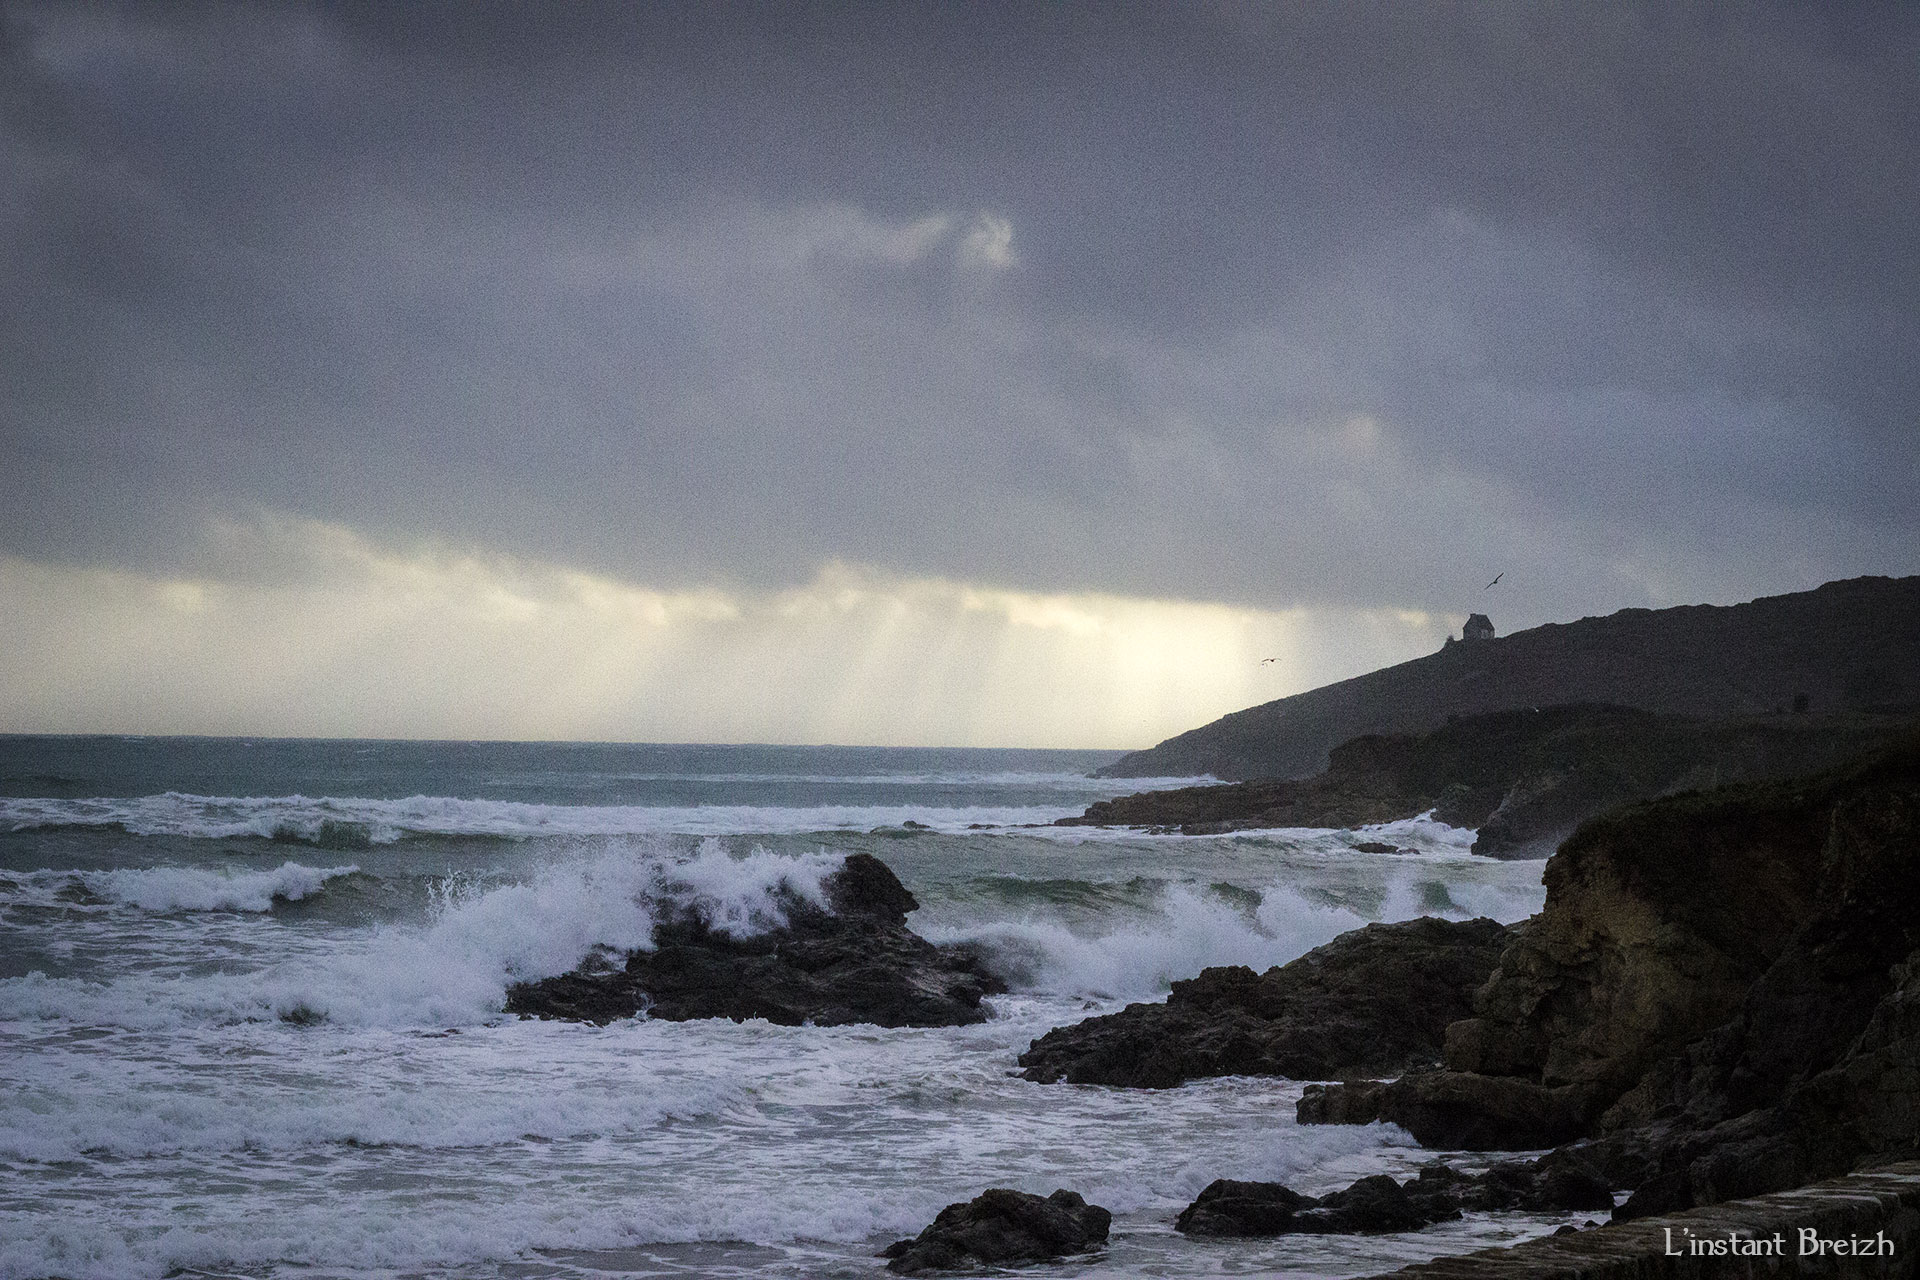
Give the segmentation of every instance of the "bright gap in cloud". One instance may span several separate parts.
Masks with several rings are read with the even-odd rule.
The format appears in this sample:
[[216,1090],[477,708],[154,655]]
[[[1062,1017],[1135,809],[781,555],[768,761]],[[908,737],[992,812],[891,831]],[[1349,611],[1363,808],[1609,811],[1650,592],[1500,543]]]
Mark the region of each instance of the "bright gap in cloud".
[[437,549],[386,549],[342,527],[287,519],[216,525],[209,542],[217,571],[169,578],[0,557],[0,729],[15,731],[1138,748],[1241,708],[1434,650],[1457,619],[1396,610],[1259,610],[1219,604],[1081,593],[1041,594],[829,563],[808,583],[775,592],[661,591],[555,565]]

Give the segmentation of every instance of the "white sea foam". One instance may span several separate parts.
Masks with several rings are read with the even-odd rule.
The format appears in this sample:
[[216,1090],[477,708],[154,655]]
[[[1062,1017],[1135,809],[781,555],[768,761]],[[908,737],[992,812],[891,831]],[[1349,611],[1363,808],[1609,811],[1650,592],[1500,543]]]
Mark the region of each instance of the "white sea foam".
[[[623,952],[651,947],[656,917],[663,912],[694,914],[725,933],[746,936],[784,923],[783,895],[825,906],[823,879],[841,864],[842,856],[824,853],[781,855],[758,850],[736,859],[716,840],[706,840],[690,859],[627,848],[547,868],[529,882],[494,886],[456,880],[441,894],[432,921],[424,928],[392,927],[365,937],[359,946],[334,946],[318,956],[303,955],[248,973],[127,974],[110,984],[36,973],[0,982],[0,1018],[55,1018],[95,1025],[154,1028],[180,1022],[226,1023],[317,1016],[358,1026],[461,1026],[498,1017],[508,984],[568,972],[599,945]],[[158,869],[130,882],[171,904],[187,884],[205,901],[217,900],[217,874]]]
[[1170,982],[1210,966],[1242,964],[1261,969],[1283,963],[1367,921],[1349,910],[1319,905],[1285,889],[1265,894],[1252,918],[1234,905],[1187,885],[1169,885],[1152,915],[1129,921],[1096,936],[1083,936],[1059,922],[1042,917],[1019,922],[1000,921],[933,931],[936,940],[984,942],[998,967],[1022,988],[1101,999],[1124,1000],[1152,999],[1164,994]]
[[286,1044],[224,1030],[219,1044],[202,1036],[175,1042],[181,1054],[224,1069],[200,1080],[182,1077],[183,1063],[107,1057],[84,1049],[44,1050],[22,1061],[9,1084],[11,1103],[0,1126],[0,1155],[19,1160],[58,1161],[97,1155],[140,1157],[216,1151],[288,1151],[336,1143],[451,1148],[641,1132],[656,1125],[716,1114],[741,1103],[741,1089],[727,1079],[652,1080],[644,1091],[633,1090],[626,1074],[605,1064],[563,1075],[550,1063],[528,1063],[508,1071],[483,1048],[468,1050],[408,1035],[329,1037],[313,1048],[361,1059],[352,1079],[336,1078],[333,1088],[314,1089],[315,1077],[299,1072],[248,1069],[219,1061],[235,1047],[257,1057]]
[[624,781],[647,781],[696,782],[700,784],[806,784],[830,787],[847,785],[937,787],[967,787],[972,789],[1066,791],[1105,795],[1215,784],[1220,781],[1211,775],[1149,777],[1114,779],[1079,773],[1003,771],[981,773],[952,770],[858,775],[769,773],[688,774],[684,772],[621,774]]
[[[871,1272],[874,1250],[986,1186],[1071,1187],[1118,1214],[1101,1275],[1370,1274],[1409,1262],[1445,1227],[1400,1238],[1195,1244],[1170,1232],[1172,1216],[1214,1177],[1276,1179],[1315,1195],[1376,1171],[1403,1177],[1424,1156],[1393,1128],[1294,1125],[1298,1085],[1270,1079],[1209,1080],[1156,1092],[1037,1086],[1008,1074],[1031,1038],[1216,963],[1276,964],[1367,920],[1431,913],[1518,918],[1539,905],[1539,866],[1469,857],[1470,834],[1416,821],[1361,832],[1285,831],[1196,839],[1074,829],[996,833],[1065,812],[1047,805],[1151,784],[968,776],[956,798],[1023,801],[1011,807],[610,808],[447,800],[229,799],[180,795],[105,801],[0,801],[0,828],[117,822],[136,834],[276,836],[356,849],[284,864],[195,843],[186,860],[234,866],[155,867],[183,845],[106,836],[78,841],[85,859],[120,858],[121,868],[6,873],[4,958],[48,971],[0,982],[0,1155],[19,1190],[0,1203],[0,1277],[162,1277],[179,1267],[199,1273],[360,1278],[412,1274],[479,1280],[529,1268],[565,1280],[619,1273],[776,1278]],[[498,1013],[507,982],[572,969],[594,946],[643,947],[666,915],[690,910],[734,934],[773,927],[795,901],[819,902],[839,853],[777,853],[653,838],[651,832],[776,836],[779,848],[876,846],[874,839],[793,840],[792,832],[898,826],[909,819],[955,833],[985,822],[994,832],[885,841],[886,856],[926,905],[915,926],[932,937],[986,940],[1028,976],[983,1025],[931,1029],[625,1021],[602,1027],[506,1019]],[[360,853],[360,846],[434,833],[531,838],[511,850],[453,840]],[[270,910],[271,904],[331,893],[354,910]],[[417,877],[447,867],[421,920]],[[1420,856],[1356,853],[1366,838],[1421,851]],[[44,842],[49,865],[76,847],[64,837]]]
[[1254,828],[1210,835],[1187,835],[1175,830],[1155,830],[1138,827],[1049,826],[1033,833],[1067,844],[1098,844],[1150,842],[1171,844],[1232,841],[1250,845],[1280,847],[1299,852],[1317,852],[1352,858],[1356,842],[1390,843],[1412,855],[1472,858],[1471,847],[1478,833],[1472,829],[1453,827],[1432,818],[1431,811],[1411,818],[1356,828],[1280,827]]
[[[20,1200],[0,1209],[0,1275],[156,1276],[176,1267],[330,1274],[451,1269],[457,1276],[489,1274],[484,1260],[526,1259],[560,1249],[624,1249],[654,1243],[744,1240],[777,1250],[782,1277],[866,1265],[876,1240],[915,1232],[943,1205],[991,1185],[1075,1189],[1152,1230],[1215,1176],[1313,1178],[1320,1167],[1400,1148],[1405,1136],[1379,1127],[1298,1129],[1289,1119],[1297,1087],[1276,1081],[1216,1080],[1155,1094],[1037,1087],[1004,1072],[1028,1029],[1004,1024],[923,1031],[773,1027],[725,1022],[584,1028],[515,1022],[440,1038],[334,1026],[305,1032],[270,1026],[170,1036],[161,1055],[145,1036],[82,1041],[49,1053],[13,1090],[0,1140],[7,1158],[41,1163],[40,1183],[89,1185],[109,1159],[115,1193],[82,1216]],[[1073,1006],[1057,1003],[1034,1014],[1055,1021]]]
[[358,872],[357,864],[315,868],[289,860],[277,868],[261,871],[170,866],[77,872],[39,871],[23,876],[15,893],[19,898],[53,901],[76,884],[101,900],[155,912],[196,911],[270,912],[276,900],[297,901],[319,892],[328,881]]
[[1022,919],[948,923],[927,932],[938,941],[983,943],[997,968],[1019,989],[1108,1000],[1159,999],[1172,981],[1210,966],[1245,965],[1258,971],[1287,962],[1371,921],[1400,921],[1428,914],[1460,919],[1483,915],[1511,923],[1539,910],[1545,891],[1528,876],[1514,874],[1515,866],[1474,859],[1475,869],[1490,868],[1506,873],[1481,882],[1457,876],[1445,881],[1427,878],[1422,862],[1380,856],[1391,872],[1377,896],[1377,907],[1366,912],[1311,895],[1288,883],[1264,887],[1252,911],[1192,884],[1168,883],[1147,912],[1107,919],[1097,933],[1075,928],[1042,911]]
[[117,827],[135,835],[215,839],[260,838],[292,840],[332,847],[389,844],[410,836],[436,835],[516,839],[558,836],[610,836],[676,833],[701,835],[768,834],[898,827],[910,820],[944,833],[1047,823],[1082,812],[1079,805],[824,805],[795,807],[709,804],[690,806],[578,806],[421,796],[395,800],[321,797],[214,797],[169,793],[146,797],[78,800],[0,798],[0,829],[11,831],[66,827]]

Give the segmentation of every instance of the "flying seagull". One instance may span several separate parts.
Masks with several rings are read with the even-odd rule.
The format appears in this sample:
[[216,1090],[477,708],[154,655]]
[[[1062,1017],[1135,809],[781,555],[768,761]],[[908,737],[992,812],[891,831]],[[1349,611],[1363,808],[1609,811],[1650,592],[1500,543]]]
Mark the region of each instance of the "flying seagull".
[[1259,661],[1261,665],[1269,664],[1277,662],[1277,657],[1267,657]]
[[1504,576],[1504,570],[1501,573],[1497,574],[1496,578],[1487,584],[1484,589],[1490,589],[1492,586],[1497,584]]

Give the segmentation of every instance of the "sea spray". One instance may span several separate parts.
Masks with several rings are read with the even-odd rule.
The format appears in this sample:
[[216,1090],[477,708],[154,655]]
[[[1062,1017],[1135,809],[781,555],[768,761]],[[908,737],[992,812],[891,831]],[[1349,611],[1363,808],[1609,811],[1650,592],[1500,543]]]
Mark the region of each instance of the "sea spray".
[[[1211,838],[1029,826],[1140,785],[1070,777],[1101,762],[1003,753],[945,753],[567,745],[61,740],[34,747],[32,768],[132,800],[5,799],[0,812],[0,1158],[15,1176],[0,1212],[0,1277],[163,1277],[175,1269],[293,1279],[402,1273],[491,1280],[532,1269],[565,1280],[618,1272],[772,1280],[872,1272],[874,1250],[987,1186],[1074,1187],[1119,1215],[1102,1274],[1130,1278],[1238,1273],[1367,1274],[1558,1223],[1449,1223],[1406,1238],[1301,1239],[1194,1247],[1169,1229],[1173,1215],[1213,1177],[1278,1178],[1312,1195],[1375,1172],[1404,1177],[1426,1156],[1390,1127],[1295,1127],[1296,1082],[1220,1079],[1163,1091],[1038,1086],[1009,1074],[1032,1038],[1217,963],[1274,964],[1357,922],[1432,909],[1516,919],[1538,908],[1540,867],[1469,857],[1458,832],[1429,823],[1351,832],[1258,832]],[[743,933],[767,927],[852,851],[879,855],[923,904],[908,923],[933,938],[998,936],[1025,947],[1032,980],[977,1026],[921,1030],[625,1020],[602,1027],[515,1020],[498,1012],[506,981],[575,965],[595,947],[644,947],[654,922],[684,910]],[[286,845],[356,840],[349,855],[289,854]],[[1358,853],[1364,841],[1419,853]]]
[[1127,911],[1111,911],[1089,927],[1082,905],[1094,895],[1083,887],[1049,882],[1046,896],[1065,905],[1050,911],[1042,894],[999,893],[1020,902],[1020,919],[976,918],[990,908],[978,898],[968,904],[974,921],[948,919],[923,931],[935,941],[981,946],[994,970],[1015,989],[1099,1000],[1131,1001],[1163,998],[1171,982],[1212,966],[1243,965],[1259,971],[1288,961],[1372,920],[1398,921],[1428,914],[1461,920],[1484,914],[1511,923],[1538,909],[1540,892],[1535,885],[1452,883],[1428,867],[1388,865],[1371,879],[1368,893],[1331,894],[1323,886],[1267,885],[1258,890],[1157,880],[1130,897]]
[[[544,868],[528,882],[501,884],[478,876],[438,877],[430,889],[430,920],[423,926],[391,925],[364,933],[360,944],[247,972],[128,974],[112,984],[39,976],[37,982],[0,982],[0,1017],[84,1016],[103,1025],[151,1027],[172,1020],[232,1023],[278,1018],[301,1022],[324,1020],[392,1027],[464,1025],[498,1018],[508,984],[568,972],[598,948],[617,953],[649,948],[657,917],[693,915],[718,931],[741,937],[781,926],[788,897],[826,907],[822,883],[844,856],[818,851],[789,856],[756,848],[740,858],[709,838],[689,858],[639,845],[577,858]],[[273,900],[357,871],[356,866],[318,870],[289,863],[274,872],[237,873],[187,868],[128,869],[80,877],[151,911],[256,903],[264,911]]]
[[277,901],[298,901],[319,892],[328,881],[359,872],[358,864],[314,868],[289,860],[268,871],[166,867],[114,870],[80,877],[87,887],[105,898],[150,911],[198,910],[269,911]]

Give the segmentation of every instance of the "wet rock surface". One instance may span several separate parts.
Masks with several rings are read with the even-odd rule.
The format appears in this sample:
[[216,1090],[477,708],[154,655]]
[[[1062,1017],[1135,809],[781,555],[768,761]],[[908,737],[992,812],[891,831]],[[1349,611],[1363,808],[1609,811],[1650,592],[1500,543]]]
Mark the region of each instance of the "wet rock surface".
[[1424,1167],[1416,1178],[1402,1183],[1382,1174],[1364,1178],[1339,1191],[1317,1199],[1301,1195],[1280,1184],[1219,1180],[1209,1185],[1176,1219],[1176,1230],[1195,1236],[1273,1236],[1287,1234],[1374,1234],[1417,1230],[1432,1223],[1457,1219],[1466,1211],[1531,1210],[1609,1210],[1614,1204],[1607,1178],[1593,1165],[1575,1156],[1555,1154],[1533,1162],[1500,1164],[1480,1174],[1465,1174],[1439,1163]]
[[1103,1207],[1087,1204],[1078,1193],[1062,1189],[1046,1197],[996,1187],[969,1201],[947,1206],[919,1236],[895,1242],[880,1255],[889,1259],[888,1270],[902,1274],[1017,1265],[1050,1261],[1099,1249],[1107,1241],[1112,1215]]
[[639,1014],[674,1021],[721,1017],[739,1021],[759,1017],[781,1025],[869,1023],[892,1027],[961,1025],[985,1021],[984,997],[1006,989],[968,949],[937,947],[906,928],[906,916],[919,904],[885,865],[869,854],[855,854],[825,880],[826,908],[789,893],[782,903],[785,926],[741,937],[717,929],[690,915],[657,924],[653,949],[601,960],[566,975],[515,985],[508,992],[506,1011],[526,1016],[602,1023]]
[[1036,1040],[1019,1059],[1025,1078],[1036,1081],[1166,1088],[1194,1079],[1242,1073],[1312,1079],[1391,1074],[1438,1058],[1446,1025],[1470,1013],[1473,992],[1486,981],[1513,932],[1489,918],[1462,922],[1424,918],[1406,922],[1365,926],[1261,975],[1243,966],[1209,968],[1193,979],[1176,983],[1164,1004],[1143,1004],[1052,1031]]

